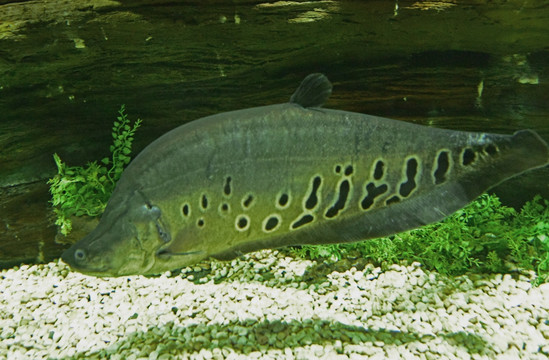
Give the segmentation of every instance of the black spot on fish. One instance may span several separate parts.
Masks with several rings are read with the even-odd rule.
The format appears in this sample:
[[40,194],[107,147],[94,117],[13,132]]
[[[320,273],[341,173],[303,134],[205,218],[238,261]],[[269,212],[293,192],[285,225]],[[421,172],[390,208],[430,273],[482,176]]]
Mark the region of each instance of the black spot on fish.
[[379,186],[374,185],[376,184],[370,182],[366,186],[366,192],[367,194],[361,202],[361,206],[363,210],[367,210],[368,209],[374,204],[375,198],[383,194],[388,191],[388,187],[385,183]]
[[498,150],[496,146],[492,144],[488,144],[484,149],[484,150],[488,155],[493,156],[497,154]]
[[244,208],[248,208],[252,205],[254,198],[252,194],[248,194],[246,198],[245,197],[242,203],[242,204]]
[[352,175],[354,170],[352,165],[350,165],[346,167],[345,171],[345,175],[348,176]]
[[399,197],[395,195],[385,201],[386,205],[390,205],[394,203],[396,203],[400,201],[400,198]]
[[280,195],[278,199],[278,203],[280,207],[285,207],[288,203],[289,199],[289,195],[285,193],[280,194]]
[[277,227],[279,223],[279,219],[275,216],[272,216],[268,218],[269,219],[265,222],[264,229],[266,231],[271,231]]
[[291,227],[292,229],[296,229],[309,223],[313,221],[314,219],[314,218],[312,215],[308,214],[305,215],[304,215],[299,219],[292,224]]
[[208,199],[206,195],[204,193],[201,198],[201,205],[202,209],[206,210],[208,206]]
[[384,163],[382,160],[378,160],[375,165],[374,174],[374,176],[373,174],[375,180],[379,180],[383,177],[384,171]]
[[399,192],[401,196],[405,197],[409,196],[412,191],[416,188],[416,183],[415,178],[417,174],[418,163],[415,158],[410,158],[406,164],[406,174],[407,180],[403,183],[400,186]]
[[189,216],[190,212],[190,206],[188,204],[184,204],[182,207],[182,213],[185,217]]
[[247,217],[245,216],[240,216],[238,219],[236,224],[239,229],[245,229],[248,225],[249,222]]
[[305,207],[308,209],[312,209],[315,208],[318,203],[318,198],[317,193],[322,181],[320,176],[315,176],[313,179],[312,184],[312,188],[310,193],[305,203]]
[[326,211],[326,217],[331,218],[335,217],[345,206],[348,196],[350,188],[350,184],[348,180],[344,180],[340,183],[338,195],[338,198],[335,204]]
[[232,179],[229,175],[225,180],[224,188],[223,190],[224,194],[228,196],[230,195],[232,190],[231,187],[231,183]]
[[206,224],[205,223],[203,218],[199,218],[201,219],[198,219],[197,224],[198,227],[202,227]]
[[336,165],[334,169],[334,170],[336,174],[340,174],[341,173],[341,169],[342,169],[341,165]]
[[434,174],[434,178],[435,184],[440,184],[446,181],[446,176],[449,169],[449,155],[448,151],[441,151],[438,156],[437,158],[437,162],[436,167]]
[[462,164],[465,166],[472,164],[475,160],[476,156],[475,152],[471,149],[469,148],[467,148],[463,151],[462,156]]
[[228,212],[229,210],[229,205],[226,203],[222,203],[221,207],[221,211],[224,212]]

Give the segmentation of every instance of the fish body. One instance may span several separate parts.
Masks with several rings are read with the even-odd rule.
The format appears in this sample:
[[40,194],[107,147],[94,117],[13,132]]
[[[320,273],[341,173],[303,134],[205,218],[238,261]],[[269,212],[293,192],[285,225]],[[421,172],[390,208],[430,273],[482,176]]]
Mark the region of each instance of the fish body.
[[508,178],[548,163],[549,151],[546,143],[532,130],[522,130],[510,135],[456,131],[428,127],[370,115],[322,108],[332,89],[330,82],[322,74],[310,74],[287,103],[228,112],[202,118],[181,126],[161,136],[142,151],[123,172],[97,228],[66,251],[61,258],[77,271],[96,276],[116,276],[136,274],[156,274],[190,265],[207,258],[230,259],[247,252],[290,245],[352,242],[392,234],[441,220],[464,206],[486,190]]

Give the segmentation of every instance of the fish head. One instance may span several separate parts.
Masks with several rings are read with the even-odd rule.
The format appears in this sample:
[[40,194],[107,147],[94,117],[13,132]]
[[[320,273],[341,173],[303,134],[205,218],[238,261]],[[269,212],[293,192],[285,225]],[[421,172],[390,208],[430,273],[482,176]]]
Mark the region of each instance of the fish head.
[[90,233],[64,252],[61,259],[75,270],[88,275],[101,276],[119,276],[149,273],[155,264],[157,251],[172,240],[161,218],[162,213],[159,207],[149,203],[143,194],[137,191],[124,194],[113,194],[97,227]]

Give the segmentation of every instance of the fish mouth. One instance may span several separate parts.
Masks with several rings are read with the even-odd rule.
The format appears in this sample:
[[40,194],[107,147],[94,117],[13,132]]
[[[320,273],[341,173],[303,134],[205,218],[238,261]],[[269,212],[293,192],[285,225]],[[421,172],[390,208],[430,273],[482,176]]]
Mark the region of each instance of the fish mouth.
[[117,276],[117,274],[113,273],[112,274],[106,266],[105,266],[98,268],[93,268],[93,269],[82,266],[78,266],[72,265],[68,263],[64,260],[62,259],[71,269],[79,273],[92,276],[99,277]]

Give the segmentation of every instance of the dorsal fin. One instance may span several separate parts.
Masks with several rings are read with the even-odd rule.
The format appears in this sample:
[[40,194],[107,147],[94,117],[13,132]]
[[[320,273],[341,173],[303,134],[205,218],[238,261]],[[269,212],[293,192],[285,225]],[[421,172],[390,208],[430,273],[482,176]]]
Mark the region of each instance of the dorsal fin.
[[291,97],[290,102],[307,108],[312,107],[320,107],[324,104],[331,94],[332,90],[332,84],[324,74],[318,73],[313,73],[304,78],[304,79]]

